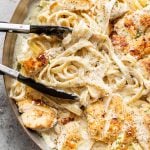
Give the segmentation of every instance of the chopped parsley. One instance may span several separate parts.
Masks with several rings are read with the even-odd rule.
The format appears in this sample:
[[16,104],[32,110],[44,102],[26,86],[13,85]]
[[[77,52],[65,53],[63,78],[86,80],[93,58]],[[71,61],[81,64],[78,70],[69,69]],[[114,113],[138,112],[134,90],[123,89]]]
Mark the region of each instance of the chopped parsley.
[[139,29],[136,34],[135,38],[139,38],[142,34],[142,33]]
[[118,7],[118,1],[116,1],[115,6]]
[[38,8],[42,9],[43,7],[41,5],[37,5]]
[[150,110],[150,109],[148,109],[143,111],[146,113],[148,113]]
[[17,63],[17,70],[20,71],[22,66],[21,67],[21,63]]

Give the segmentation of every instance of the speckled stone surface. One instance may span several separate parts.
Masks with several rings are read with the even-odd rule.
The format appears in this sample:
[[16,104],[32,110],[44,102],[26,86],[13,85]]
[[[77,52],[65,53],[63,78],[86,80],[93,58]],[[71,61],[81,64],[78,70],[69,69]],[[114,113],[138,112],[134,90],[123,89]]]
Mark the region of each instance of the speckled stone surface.
[[[39,149],[29,138],[25,133],[24,130],[23,130],[15,117],[15,116],[12,110],[6,97],[6,92],[5,94],[3,79],[1,75],[0,77],[0,150],[39,150]],[[0,21],[9,21],[13,12],[15,8],[15,7],[19,1],[20,0],[0,0]],[[0,61],[1,63],[2,55],[2,50],[4,38],[5,35],[2,33],[0,33]]]

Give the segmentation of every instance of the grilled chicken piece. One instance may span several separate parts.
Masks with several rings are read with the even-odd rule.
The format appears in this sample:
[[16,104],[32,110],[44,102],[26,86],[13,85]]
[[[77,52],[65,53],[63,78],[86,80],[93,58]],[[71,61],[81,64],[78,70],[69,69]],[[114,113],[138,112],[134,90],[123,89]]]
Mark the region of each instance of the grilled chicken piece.
[[127,150],[131,144],[132,143],[135,141],[136,137],[136,129],[134,125],[133,119],[131,115],[132,114],[126,113],[124,123],[122,127],[122,131],[119,133],[117,139],[111,144],[110,149],[112,150],[116,149],[115,150],[117,149],[118,150],[122,149],[120,150]]
[[118,134],[119,134],[122,129],[123,125],[123,122],[126,117],[125,118],[124,106],[123,108],[122,98],[119,96],[113,96],[112,98],[109,106],[108,109],[106,116],[106,122],[105,127],[103,132],[104,136],[104,141],[111,142],[112,142],[117,139]]
[[109,106],[108,111],[105,111],[105,109],[104,102],[100,101],[99,101],[95,103],[90,105],[87,109],[87,114],[88,126],[91,137],[95,139],[96,140],[104,141],[107,142],[114,141],[118,135],[121,129],[122,125],[123,114],[122,101],[120,97],[113,97]]
[[102,142],[103,137],[102,133],[105,125],[105,113],[106,115],[104,108],[103,102],[99,101],[97,102],[92,104],[88,106],[86,111],[87,115],[88,127],[89,132],[91,137],[96,140],[101,140]]
[[86,124],[85,124],[81,122],[73,121],[75,122],[71,122],[62,127],[62,130],[60,134],[57,142],[58,150],[85,150],[86,147],[86,150],[90,150],[93,144],[93,143],[90,139],[87,132],[87,128]]
[[21,63],[22,67],[21,71],[25,73],[25,74],[29,76],[33,76],[37,74],[38,72],[42,70],[43,67],[48,64],[48,61],[45,55],[43,54],[40,55],[36,58],[31,58],[22,62]]
[[19,106],[19,111],[22,113],[21,116],[23,122],[24,126],[33,130],[41,131],[46,130],[51,128],[56,124],[57,120],[57,113],[56,109],[49,107],[46,105],[40,100],[35,101],[26,99],[27,100],[19,101],[17,102],[18,108]]
[[141,10],[137,11],[130,15],[126,16],[122,19],[121,19],[115,24],[114,28],[114,32],[112,35],[112,42],[115,48],[116,52],[125,54],[128,53],[129,53],[139,59],[144,57],[145,56],[150,54],[150,5],[145,8]]
[[95,103],[90,105],[87,109],[87,113],[88,129],[91,136],[91,137],[97,141],[100,141],[108,144],[112,144],[114,148],[115,147],[116,147],[114,143],[115,143],[120,135],[120,134],[123,136],[122,141],[119,146],[119,147],[123,147],[126,145],[127,147],[134,141],[135,137],[135,127],[133,124],[133,120],[131,115],[125,110],[123,102],[121,97],[116,95],[114,95],[110,101],[109,105],[107,106],[103,101],[99,101]]

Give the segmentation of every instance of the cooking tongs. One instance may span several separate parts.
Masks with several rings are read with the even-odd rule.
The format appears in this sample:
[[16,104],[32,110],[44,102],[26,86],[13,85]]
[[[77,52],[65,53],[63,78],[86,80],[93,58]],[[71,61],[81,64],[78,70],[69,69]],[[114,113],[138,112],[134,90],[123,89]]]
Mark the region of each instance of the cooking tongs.
[[9,32],[13,33],[11,32],[16,33],[27,33],[25,34],[32,33],[40,34],[44,33],[48,35],[51,35],[62,36],[62,34],[72,32],[72,29],[67,27],[58,26],[42,25],[30,25],[20,24],[16,24],[10,23],[0,22],[0,32]]
[[54,97],[65,99],[77,100],[79,99],[78,96],[77,96],[73,94],[66,93],[63,91],[54,89],[46,86],[40,83],[35,81],[34,79],[26,77],[22,75],[17,71],[13,69],[7,67],[1,64],[0,65],[0,74],[4,75],[8,75],[13,78],[14,78],[23,83],[31,87],[36,90],[45,94],[47,94]]
[[[0,23],[0,32],[4,32],[19,33],[27,33],[25,34],[32,33],[40,34],[44,33],[48,35],[55,35],[59,37],[63,37],[61,36],[65,33],[73,32],[72,31],[70,28],[58,26],[40,25],[32,25],[16,24],[1,22]],[[46,86],[40,83],[35,81],[34,79],[26,77],[22,75],[17,71],[7,67],[1,64],[0,65],[0,74],[7,75],[8,75],[29,86],[45,94],[47,94],[54,97],[65,99],[77,100],[79,99],[78,96],[72,94],[66,93],[63,91],[54,89]]]

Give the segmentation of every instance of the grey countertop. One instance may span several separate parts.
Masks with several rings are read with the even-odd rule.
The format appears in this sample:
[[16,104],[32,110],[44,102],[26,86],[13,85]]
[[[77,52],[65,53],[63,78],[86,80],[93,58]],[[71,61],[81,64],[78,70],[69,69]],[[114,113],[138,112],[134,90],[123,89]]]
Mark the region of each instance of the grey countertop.
[[[12,110],[6,97],[5,89],[4,88],[3,78],[4,77],[0,76],[0,150],[39,150],[39,149],[29,138],[21,127],[16,118]],[[0,0],[0,21],[9,21],[13,12],[14,11],[15,7],[19,1],[20,0]],[[2,52],[4,37],[5,35],[2,33],[0,33],[0,62],[2,57]]]

